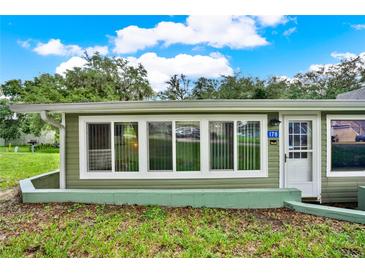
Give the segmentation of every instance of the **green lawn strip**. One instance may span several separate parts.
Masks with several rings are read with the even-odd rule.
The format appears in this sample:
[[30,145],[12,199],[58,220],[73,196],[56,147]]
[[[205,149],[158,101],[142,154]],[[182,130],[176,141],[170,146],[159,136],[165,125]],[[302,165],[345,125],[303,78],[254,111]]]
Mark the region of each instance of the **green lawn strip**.
[[267,210],[237,210],[174,208],[130,206],[104,206],[69,204],[62,205],[17,205],[13,212],[0,217],[0,235],[6,235],[5,239],[0,241],[0,257],[365,257],[365,226],[330,220],[293,212],[285,209]]
[[19,180],[34,176],[43,173],[58,169],[59,167],[59,153],[42,153],[20,152],[17,153],[13,152],[0,152],[0,189],[4,189],[12,187],[17,185]]

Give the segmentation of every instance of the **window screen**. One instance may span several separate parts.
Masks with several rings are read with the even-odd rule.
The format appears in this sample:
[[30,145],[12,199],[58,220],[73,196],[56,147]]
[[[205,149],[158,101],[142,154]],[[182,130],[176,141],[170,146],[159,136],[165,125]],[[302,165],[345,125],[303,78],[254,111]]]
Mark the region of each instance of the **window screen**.
[[88,171],[109,171],[112,169],[111,164],[111,140],[110,123],[92,123],[88,125]]
[[214,170],[229,170],[234,169],[234,122],[214,121],[209,122],[210,146],[210,168]]
[[238,170],[260,170],[260,121],[237,121],[237,142],[238,164]]
[[114,124],[114,135],[115,157],[115,171],[126,172],[131,172],[139,170],[138,141],[138,122],[118,122]]
[[365,171],[365,120],[331,120],[331,140],[329,140],[331,143],[331,171]]
[[176,171],[200,171],[200,122],[189,122],[177,121],[175,125],[176,143]]
[[172,122],[148,122],[148,148],[149,166],[149,170],[154,171],[170,171],[173,169],[172,144]]

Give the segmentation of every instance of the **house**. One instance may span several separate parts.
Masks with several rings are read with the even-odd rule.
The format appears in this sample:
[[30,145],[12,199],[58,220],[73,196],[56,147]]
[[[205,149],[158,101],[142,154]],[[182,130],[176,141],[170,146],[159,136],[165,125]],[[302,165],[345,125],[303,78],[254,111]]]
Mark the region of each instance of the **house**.
[[362,88],[348,92],[342,93],[337,96],[336,99],[345,100],[355,100],[359,99],[361,100],[365,100],[365,86],[362,87]]
[[7,140],[7,142],[2,138],[0,138],[0,146],[4,146],[10,144],[13,146],[25,145],[29,145],[30,142],[34,141],[38,144],[55,144],[56,142],[55,130],[43,130],[40,136],[36,136],[33,134],[26,134],[22,133],[19,138],[15,139]]
[[[323,203],[334,202],[356,202],[358,186],[365,185],[365,141],[362,137],[365,127],[365,100],[200,100],[196,101],[152,101],[51,104],[19,104],[11,106],[11,110],[18,113],[38,112],[45,121],[60,128],[60,171],[43,177],[33,178],[34,184],[23,188],[23,199],[33,201],[26,195],[38,188],[58,188],[51,191],[42,190],[43,201],[62,201],[60,193],[70,193],[68,201],[107,202],[112,199],[112,203],[142,203],[143,199],[150,199],[148,203],[186,205],[228,204],[232,207],[244,201],[243,196],[234,196],[244,192],[253,204],[271,200],[271,194],[290,195],[290,191],[299,191],[299,198],[315,200]],[[62,113],[62,124],[49,118],[48,113]]]

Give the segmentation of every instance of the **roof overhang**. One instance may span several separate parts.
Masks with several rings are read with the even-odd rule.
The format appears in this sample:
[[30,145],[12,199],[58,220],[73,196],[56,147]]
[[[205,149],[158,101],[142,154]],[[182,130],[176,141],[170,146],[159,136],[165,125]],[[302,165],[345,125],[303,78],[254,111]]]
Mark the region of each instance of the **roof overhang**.
[[281,111],[339,111],[347,110],[358,111],[365,111],[365,100],[340,100],[335,100],[216,100],[174,101],[133,101],[111,102],[81,103],[67,103],[45,104],[14,104],[9,107],[13,112],[22,113],[38,113],[45,111],[60,113],[173,113],[200,112],[204,113],[209,112],[234,112]]

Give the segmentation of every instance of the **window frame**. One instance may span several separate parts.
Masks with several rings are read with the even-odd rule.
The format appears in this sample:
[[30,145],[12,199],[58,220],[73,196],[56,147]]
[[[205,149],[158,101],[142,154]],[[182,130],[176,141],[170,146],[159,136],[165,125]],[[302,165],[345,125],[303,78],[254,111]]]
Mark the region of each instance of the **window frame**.
[[331,121],[334,120],[364,120],[365,122],[365,115],[349,115],[343,114],[345,115],[327,115],[326,120],[327,133],[326,136],[327,150],[327,154],[326,173],[327,177],[365,177],[365,170],[363,171],[332,171],[331,168],[332,152],[331,131]]
[[[178,115],[109,115],[87,116],[79,116],[79,173],[80,179],[187,179],[242,178],[268,177],[268,151],[267,128],[267,114],[240,114],[228,115],[224,114],[220,115],[214,114]],[[210,170],[209,161],[210,157],[209,148],[209,121],[222,121],[222,120],[234,122],[234,170]],[[172,121],[173,159],[173,171],[149,171],[148,168],[148,122],[168,122]],[[176,142],[175,121],[198,121],[200,124],[200,171],[176,171]],[[87,170],[87,150],[86,141],[88,136],[86,131],[88,123],[99,123],[111,123],[111,137],[112,157],[112,171],[95,172]],[[139,135],[138,137],[139,155],[139,171],[128,172],[122,171],[115,171],[114,126],[114,122],[137,122]],[[238,170],[237,157],[237,121],[260,121],[260,170]]]

